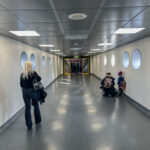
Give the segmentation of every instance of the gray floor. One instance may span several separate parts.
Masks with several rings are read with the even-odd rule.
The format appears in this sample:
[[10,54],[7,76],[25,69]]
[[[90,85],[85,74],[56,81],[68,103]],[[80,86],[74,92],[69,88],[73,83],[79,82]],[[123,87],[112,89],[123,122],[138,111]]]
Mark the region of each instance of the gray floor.
[[51,86],[47,88],[48,96],[45,104],[41,107],[41,111],[43,119],[42,126],[33,126],[33,130],[29,132],[26,128],[24,121],[24,113],[6,130],[0,134],[0,149],[3,150],[70,150],[150,150],[150,118],[145,115],[128,102],[126,97],[118,98],[102,97],[101,93],[99,89],[99,80],[93,76],[75,76],[77,75],[71,77],[63,76],[56,80]]

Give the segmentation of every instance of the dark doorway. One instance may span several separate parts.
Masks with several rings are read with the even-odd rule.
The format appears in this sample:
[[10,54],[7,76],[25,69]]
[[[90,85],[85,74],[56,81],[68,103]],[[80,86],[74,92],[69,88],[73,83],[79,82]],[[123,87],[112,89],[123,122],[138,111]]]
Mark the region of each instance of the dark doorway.
[[85,75],[89,75],[90,71],[90,67],[89,69],[90,66],[89,57],[85,57],[83,58],[64,58],[64,75],[80,74]]
[[81,74],[82,72],[82,59],[78,58],[79,59],[72,58],[71,61],[71,74]]

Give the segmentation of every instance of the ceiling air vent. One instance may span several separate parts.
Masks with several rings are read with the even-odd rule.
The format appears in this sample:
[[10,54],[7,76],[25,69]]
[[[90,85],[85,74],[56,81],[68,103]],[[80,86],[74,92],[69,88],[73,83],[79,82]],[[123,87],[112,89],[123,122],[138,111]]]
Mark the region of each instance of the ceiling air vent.
[[67,40],[78,40],[87,39],[88,35],[86,34],[84,35],[66,35],[65,38]]
[[70,48],[70,50],[75,51],[81,50],[81,48]]

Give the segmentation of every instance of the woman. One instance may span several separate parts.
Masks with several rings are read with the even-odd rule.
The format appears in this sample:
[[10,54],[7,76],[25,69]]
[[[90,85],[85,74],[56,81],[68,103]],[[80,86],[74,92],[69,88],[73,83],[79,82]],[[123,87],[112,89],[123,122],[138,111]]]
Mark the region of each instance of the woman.
[[26,61],[28,62],[25,62],[24,68],[22,73],[21,74],[20,81],[20,85],[22,89],[23,97],[25,104],[25,117],[26,123],[28,130],[31,130],[32,128],[31,111],[31,101],[32,99],[32,104],[34,107],[34,111],[35,123],[37,124],[41,122],[41,116],[39,108],[38,99],[38,95],[37,91],[34,90],[32,82],[33,83],[34,78],[35,79],[38,81],[40,81],[41,79],[41,77],[33,70],[32,69],[32,63],[30,61]]

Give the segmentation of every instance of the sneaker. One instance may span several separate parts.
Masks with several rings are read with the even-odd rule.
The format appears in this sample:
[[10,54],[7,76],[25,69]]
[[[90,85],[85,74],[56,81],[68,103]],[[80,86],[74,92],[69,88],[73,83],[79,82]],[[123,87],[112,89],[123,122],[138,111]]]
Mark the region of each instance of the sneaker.
[[35,124],[40,124],[41,122],[42,121],[39,121],[35,122]]
[[107,94],[103,94],[103,96],[109,96]]
[[28,127],[28,131],[32,130],[32,127]]
[[118,96],[118,97],[123,95],[118,93],[116,96]]

